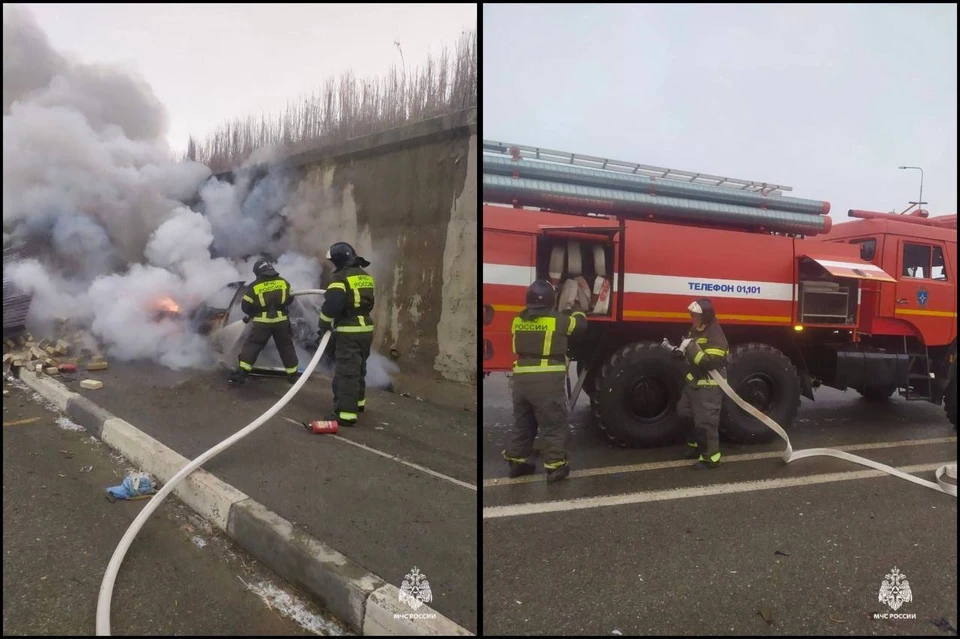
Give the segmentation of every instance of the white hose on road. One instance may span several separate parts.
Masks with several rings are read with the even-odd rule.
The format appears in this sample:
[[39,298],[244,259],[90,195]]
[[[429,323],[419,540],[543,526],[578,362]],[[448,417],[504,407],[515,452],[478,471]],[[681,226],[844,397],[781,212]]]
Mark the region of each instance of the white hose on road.
[[[293,386],[277,403],[255,420],[241,430],[202,454],[179,471],[153,496],[131,524],[115,550],[104,575],[99,592],[96,622],[96,635],[101,636],[110,636],[110,610],[113,589],[119,568],[133,540],[150,516],[181,481],[195,470],[208,461],[254,431],[274,416],[297,394],[306,382],[321,359],[329,341],[331,333],[327,332],[323,337],[315,354],[307,367]],[[310,294],[321,294],[325,291],[316,289],[291,292],[291,296]]]
[[717,382],[725,394],[741,408],[775,432],[786,442],[787,446],[782,456],[786,463],[799,459],[816,456],[830,456],[873,468],[880,471],[953,496],[957,497],[957,485],[942,480],[943,476],[953,479],[957,478],[957,463],[941,465],[935,472],[937,483],[921,479],[890,466],[862,457],[829,448],[816,448],[794,451],[786,433],[777,423],[741,398],[715,369],[708,374]]

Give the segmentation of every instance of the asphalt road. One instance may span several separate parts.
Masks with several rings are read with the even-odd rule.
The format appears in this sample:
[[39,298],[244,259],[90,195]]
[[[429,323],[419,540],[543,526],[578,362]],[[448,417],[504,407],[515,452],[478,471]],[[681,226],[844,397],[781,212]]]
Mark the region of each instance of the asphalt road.
[[[864,467],[829,458],[802,459],[785,466],[777,455],[783,443],[748,446],[721,444],[727,462],[718,469],[695,474],[682,459],[683,446],[642,450],[611,446],[594,430],[585,397],[572,415],[570,453],[574,472],[568,482],[547,486],[541,472],[531,481],[509,481],[500,456],[511,420],[506,377],[495,375],[484,380],[483,395],[483,627],[486,634],[599,634],[956,635],[957,622],[957,501],[952,497],[891,477],[849,479]],[[878,445],[851,452],[895,466],[933,465],[956,460],[956,432],[938,407],[895,399],[881,405],[866,405],[857,394],[820,389],[815,404],[804,399],[796,426],[789,432],[795,448]],[[896,566],[910,583],[914,599],[895,612],[915,615],[916,619],[873,619],[872,613],[894,613],[878,599],[880,585]],[[720,485],[735,486],[743,492],[714,494]],[[770,455],[736,461],[737,456],[766,452]],[[934,472],[925,469],[915,474],[932,481]]]
[[[361,415],[359,427],[342,430],[339,438],[313,434],[277,417],[205,465],[206,469],[399,588],[411,568],[418,567],[432,586],[432,607],[472,631],[477,631],[477,414],[471,411],[443,406],[385,391],[369,390],[367,411]],[[291,388],[282,378],[254,377],[243,387],[228,386],[225,372],[174,371],[147,364],[111,364],[108,370],[86,375],[104,381],[104,388],[90,392],[79,387],[79,378],[64,384],[191,459],[253,421]],[[332,398],[328,378],[314,377],[279,414],[298,421],[325,419],[331,410]],[[444,476],[440,477],[383,456],[377,452],[396,457]]]
[[[121,483],[128,466],[122,458],[75,425],[31,398],[34,393],[3,383],[11,394],[3,398],[3,635],[94,635],[98,593],[103,573],[120,538],[146,501],[108,503],[104,488]],[[119,572],[113,599],[110,630],[116,635],[284,635],[343,634],[342,627],[235,545],[173,497],[166,500],[135,540]]]

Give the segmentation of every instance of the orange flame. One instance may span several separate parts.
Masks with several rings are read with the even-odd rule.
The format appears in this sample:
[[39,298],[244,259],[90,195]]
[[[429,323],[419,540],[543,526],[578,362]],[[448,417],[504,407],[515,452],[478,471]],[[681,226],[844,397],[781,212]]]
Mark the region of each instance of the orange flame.
[[157,312],[162,312],[174,314],[178,314],[180,311],[180,306],[171,298],[168,297],[157,300],[154,304],[154,310]]

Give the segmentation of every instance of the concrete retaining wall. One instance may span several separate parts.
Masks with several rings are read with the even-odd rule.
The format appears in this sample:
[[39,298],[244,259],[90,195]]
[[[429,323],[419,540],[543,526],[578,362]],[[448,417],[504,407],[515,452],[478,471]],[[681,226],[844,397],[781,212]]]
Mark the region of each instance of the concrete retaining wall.
[[320,149],[301,152],[285,158],[283,164],[296,173],[296,188],[289,202],[288,233],[293,240],[293,249],[322,259],[332,241],[346,240],[373,263],[369,269],[377,280],[375,350],[386,356],[393,349],[398,355],[397,363],[404,372],[476,385],[477,241],[477,109],[472,109]]

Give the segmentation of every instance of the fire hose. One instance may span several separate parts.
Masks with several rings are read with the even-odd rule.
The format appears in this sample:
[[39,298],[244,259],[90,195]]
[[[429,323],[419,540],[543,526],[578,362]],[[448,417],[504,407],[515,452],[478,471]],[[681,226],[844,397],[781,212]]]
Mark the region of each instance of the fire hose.
[[[866,458],[830,448],[814,448],[794,451],[788,436],[781,426],[772,419],[741,398],[720,374],[715,370],[710,370],[708,374],[719,386],[726,395],[743,410],[772,430],[786,442],[786,448],[781,456],[786,464],[799,459],[817,456],[826,456],[840,459],[872,468],[887,474],[957,497],[957,485],[942,480],[944,476],[956,480],[957,476],[957,463],[941,465],[935,472],[936,483],[913,476],[898,469]],[[665,338],[662,345],[669,349],[685,352],[688,345],[698,348],[691,340],[684,340],[680,347],[673,347]]]
[[[254,431],[278,413],[299,392],[318,364],[328,344],[331,335],[329,331],[324,334],[315,354],[301,376],[280,400],[258,418],[242,429],[205,452],[178,471],[147,503],[126,531],[109,562],[100,587],[96,620],[96,635],[101,636],[110,636],[110,611],[112,595],[118,570],[133,540],[151,515],[182,480],[202,465]],[[324,290],[308,289],[300,291],[291,292],[291,296],[311,294],[323,294]]]
[[935,472],[936,483],[916,477],[893,467],[862,457],[845,452],[827,448],[813,448],[794,451],[786,433],[777,423],[740,397],[717,371],[713,370],[708,373],[712,379],[716,381],[725,394],[741,408],[778,434],[787,444],[782,456],[786,464],[805,457],[824,456],[833,457],[869,467],[897,477],[957,497],[957,485],[942,480],[944,476],[955,480],[957,476],[957,463],[941,465]]

